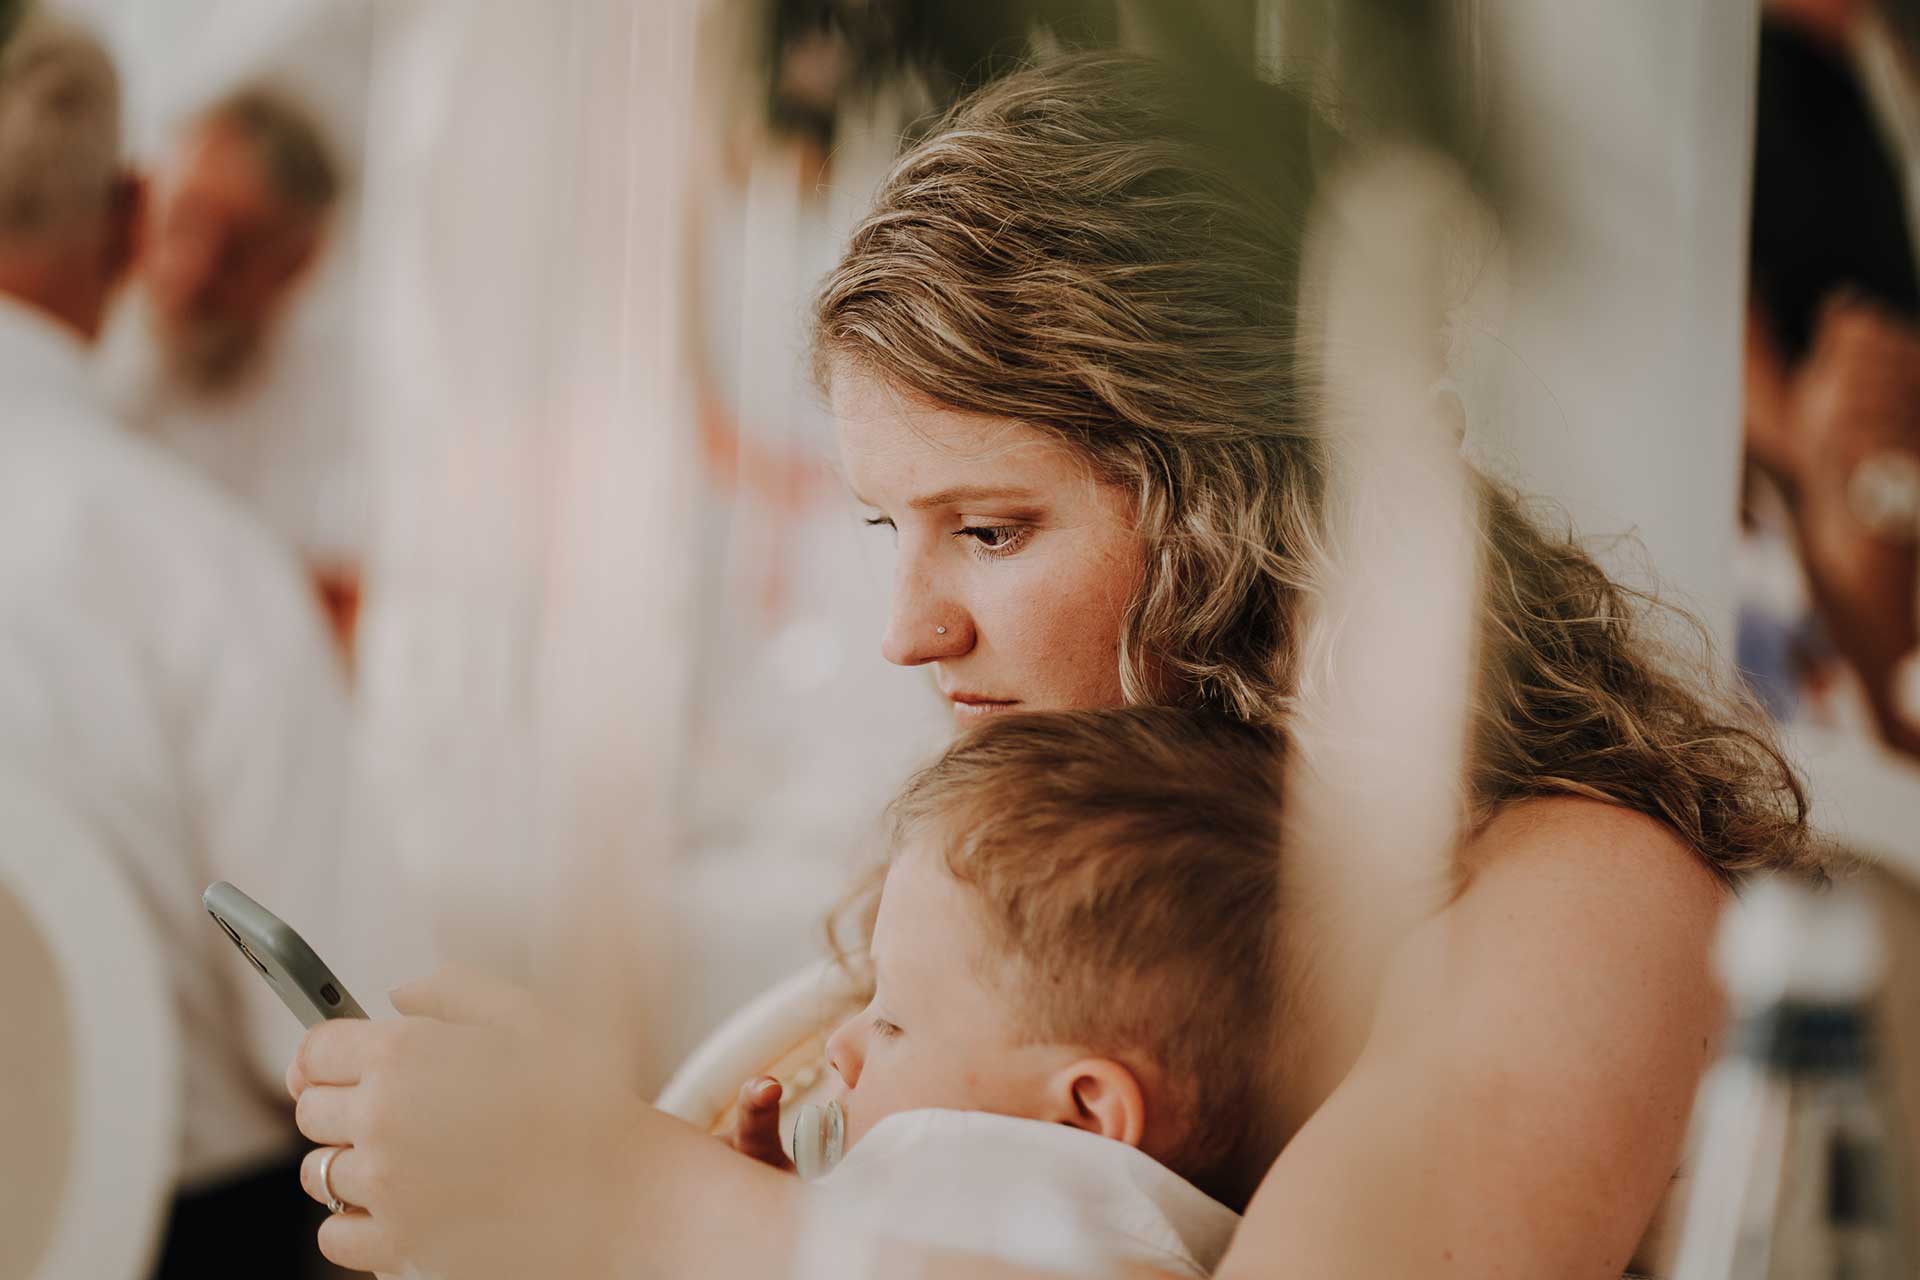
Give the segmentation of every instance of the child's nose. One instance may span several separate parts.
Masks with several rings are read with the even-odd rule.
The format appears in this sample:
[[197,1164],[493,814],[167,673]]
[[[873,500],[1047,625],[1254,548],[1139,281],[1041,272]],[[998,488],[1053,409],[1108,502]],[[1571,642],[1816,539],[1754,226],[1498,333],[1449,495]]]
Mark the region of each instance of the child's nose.
[[826,1047],[829,1064],[840,1077],[847,1088],[852,1089],[857,1083],[863,1061],[863,1047],[860,1041],[859,1018],[855,1017],[842,1024],[831,1036]]

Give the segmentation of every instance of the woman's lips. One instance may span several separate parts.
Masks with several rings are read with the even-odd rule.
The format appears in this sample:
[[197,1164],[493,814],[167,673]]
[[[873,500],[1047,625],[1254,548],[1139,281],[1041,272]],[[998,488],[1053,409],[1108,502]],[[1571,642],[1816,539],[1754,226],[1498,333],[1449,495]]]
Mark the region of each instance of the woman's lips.
[[949,694],[955,719],[961,723],[970,723],[1017,705],[1017,700],[991,698],[969,694]]

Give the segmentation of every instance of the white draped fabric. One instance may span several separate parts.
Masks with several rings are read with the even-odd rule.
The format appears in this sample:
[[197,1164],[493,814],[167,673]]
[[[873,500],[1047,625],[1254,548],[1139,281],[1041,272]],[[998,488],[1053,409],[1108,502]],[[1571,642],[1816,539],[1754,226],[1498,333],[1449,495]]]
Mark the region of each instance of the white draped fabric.
[[[892,786],[934,740],[935,709],[917,674],[886,669],[876,651],[884,600],[884,538],[866,546],[827,468],[832,436],[805,375],[804,316],[813,288],[892,145],[887,106],[845,131],[825,193],[762,160],[732,193],[692,185],[714,162],[690,149],[712,139],[737,79],[699,80],[697,3],[580,2],[498,8],[420,1],[380,9],[367,155],[360,403],[380,478],[361,667],[370,769],[415,903],[430,902],[438,950],[560,980],[584,965],[610,999],[621,981],[673,972],[684,1010],[649,1041],[683,1050],[723,1012],[819,952],[819,924]],[[793,510],[720,488],[700,464],[691,372],[718,364],[743,439],[817,467],[823,495]],[[775,614],[760,608],[756,573],[781,570],[786,600]]]
[[1633,533],[1646,552],[1619,546],[1606,556],[1610,568],[1643,585],[1650,565],[1669,596],[1699,612],[1725,653],[1731,652],[1740,419],[1740,321],[1744,300],[1758,0],[1643,0],[1609,5],[1541,5],[1528,0],[1482,0],[1485,141],[1515,185],[1502,262],[1478,303],[1463,388],[1483,454],[1529,489],[1557,499],[1586,536]]
[[594,971],[606,978],[583,989],[616,1000],[611,980],[652,972],[667,935],[662,889],[672,848],[688,620],[684,536],[693,514],[678,277],[692,58],[692,5],[591,0],[534,6],[412,0],[379,9],[366,173],[361,412],[377,445],[379,531],[369,566],[362,674],[370,771],[415,901],[429,901],[438,949],[556,981]]

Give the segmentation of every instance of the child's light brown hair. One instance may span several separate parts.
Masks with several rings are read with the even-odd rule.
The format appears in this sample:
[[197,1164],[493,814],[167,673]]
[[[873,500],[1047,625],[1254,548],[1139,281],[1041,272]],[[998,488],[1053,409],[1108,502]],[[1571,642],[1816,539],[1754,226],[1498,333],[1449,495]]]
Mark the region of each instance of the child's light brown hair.
[[1071,1043],[1122,1060],[1144,1058],[1164,1074],[1176,1147],[1165,1163],[1220,1201],[1241,1209],[1279,1150],[1259,1083],[1272,1075],[1277,987],[1282,735],[1221,714],[1163,708],[999,715],[983,723],[910,781],[890,810],[894,850],[913,843],[942,855],[951,874],[975,891],[998,956],[1016,963],[1023,1030],[1037,1041]]

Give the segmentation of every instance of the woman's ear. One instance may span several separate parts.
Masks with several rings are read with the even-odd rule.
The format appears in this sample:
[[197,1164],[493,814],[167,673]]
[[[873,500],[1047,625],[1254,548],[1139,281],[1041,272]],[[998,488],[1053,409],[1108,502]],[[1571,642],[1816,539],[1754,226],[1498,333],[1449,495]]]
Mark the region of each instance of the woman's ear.
[[1057,1071],[1047,1083],[1050,1119],[1139,1148],[1145,1131],[1146,1109],[1143,1090],[1131,1069],[1108,1058],[1083,1058]]

